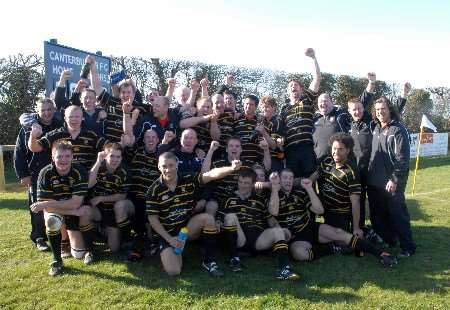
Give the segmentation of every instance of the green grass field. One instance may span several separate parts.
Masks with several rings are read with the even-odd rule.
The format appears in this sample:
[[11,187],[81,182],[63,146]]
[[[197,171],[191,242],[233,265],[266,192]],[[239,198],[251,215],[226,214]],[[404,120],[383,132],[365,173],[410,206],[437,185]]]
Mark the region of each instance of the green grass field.
[[[382,267],[373,257],[336,256],[323,258],[311,263],[294,263],[294,267],[301,275],[301,281],[296,283],[279,281],[274,278],[273,260],[269,257],[256,257],[243,262],[248,266],[242,274],[227,273],[223,279],[216,280],[211,278],[201,269],[198,255],[186,250],[183,274],[177,278],[170,278],[162,272],[158,257],[147,258],[137,263],[126,263],[121,255],[97,254],[97,263],[87,266],[72,258],[65,260],[66,272],[62,276],[50,278],[47,274],[51,258],[49,253],[40,253],[33,248],[28,237],[30,228],[25,191],[17,184],[11,170],[7,171],[7,193],[0,193],[0,309],[58,309],[99,308],[194,309],[256,309],[296,309],[303,308],[322,309],[326,308],[349,309],[450,309],[450,157],[430,159],[423,159],[418,175],[417,193],[413,198],[410,193],[411,183],[407,190],[407,201],[412,219],[414,237],[419,247],[416,255],[390,269]],[[226,272],[226,254],[220,251],[219,261]]]

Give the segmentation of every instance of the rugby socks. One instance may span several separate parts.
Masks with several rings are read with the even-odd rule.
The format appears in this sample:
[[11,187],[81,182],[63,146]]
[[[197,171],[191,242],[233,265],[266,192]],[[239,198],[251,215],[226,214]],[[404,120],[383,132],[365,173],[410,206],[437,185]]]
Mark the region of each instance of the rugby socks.
[[211,226],[213,227],[204,227],[202,231],[202,237],[205,253],[203,262],[207,264],[213,261],[215,261],[214,256],[214,252],[216,245],[217,238],[218,232],[216,226]]
[[231,258],[236,257],[238,257],[237,242],[237,236],[238,238],[237,231],[237,226],[235,225],[226,225],[224,226],[226,241],[230,252],[230,256]]
[[117,223],[117,225],[120,231],[121,237],[121,242],[124,242],[129,241],[130,237],[130,230],[131,232],[130,222],[128,218],[124,219],[126,220]]
[[356,251],[361,251],[369,253],[377,257],[379,257],[383,251],[382,250],[375,247],[368,242],[366,240],[362,239],[356,235],[353,235],[349,243],[349,246]]
[[61,253],[61,241],[62,237],[60,231],[52,232],[54,231],[51,232],[47,230],[47,236],[49,241],[53,256],[53,260],[55,261],[62,262]]
[[94,231],[95,231],[93,222],[89,224],[82,226],[80,226],[79,229],[82,234],[84,241],[86,250],[89,251],[91,251],[94,238]]
[[279,240],[273,244],[273,253],[276,258],[277,259],[280,270],[284,268],[289,265],[288,250],[288,245],[286,241],[284,240]]
[[335,252],[333,247],[334,247],[332,243],[328,243],[326,244],[321,244],[315,245],[311,248],[307,250],[308,252],[308,257],[307,261],[312,261],[321,257],[334,254]]

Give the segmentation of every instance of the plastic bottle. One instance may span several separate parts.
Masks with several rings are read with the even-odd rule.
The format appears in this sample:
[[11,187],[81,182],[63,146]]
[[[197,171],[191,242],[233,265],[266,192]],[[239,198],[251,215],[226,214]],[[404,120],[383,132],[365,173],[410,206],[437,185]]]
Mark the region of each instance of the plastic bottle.
[[183,252],[184,246],[188,236],[188,229],[187,227],[183,227],[179,232],[178,237],[177,237],[180,242],[184,244],[180,247],[174,248],[174,253],[176,254],[180,254]]

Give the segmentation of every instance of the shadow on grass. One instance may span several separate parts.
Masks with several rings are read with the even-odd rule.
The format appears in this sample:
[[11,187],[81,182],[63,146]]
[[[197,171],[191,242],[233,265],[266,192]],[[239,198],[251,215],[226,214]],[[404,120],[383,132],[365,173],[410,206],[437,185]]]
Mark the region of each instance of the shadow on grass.
[[0,199],[0,209],[20,210],[28,210],[28,202],[27,200],[17,199]]
[[408,210],[410,214],[411,220],[421,220],[425,222],[432,222],[432,217],[424,212],[423,209],[418,201],[414,199],[406,199],[406,202]]
[[341,303],[356,303],[362,298],[352,292],[365,287],[369,284],[387,290],[401,291],[412,294],[420,292],[433,292],[439,294],[445,294],[450,281],[445,274],[448,270],[448,254],[450,250],[450,231],[449,227],[429,226],[415,226],[412,231],[419,246],[416,255],[401,261],[391,269],[381,266],[375,257],[367,255],[361,258],[353,256],[335,256],[325,257],[310,263],[294,262],[294,268],[301,276],[301,281],[297,282],[275,280],[275,260],[269,256],[244,259],[246,267],[242,273],[232,273],[227,267],[227,256],[222,247],[217,259],[226,276],[220,279],[211,278],[201,267],[198,247],[192,246],[186,250],[182,275],[173,279],[162,271],[158,255],[138,262],[129,263],[115,256],[100,254],[99,258],[119,264],[125,265],[130,275],[119,275],[104,273],[94,268],[67,271],[71,273],[92,275],[94,277],[119,282],[124,285],[133,285],[149,289],[162,289],[174,294],[181,294],[196,298],[220,296],[262,298],[268,301],[286,296],[304,299],[314,302]]

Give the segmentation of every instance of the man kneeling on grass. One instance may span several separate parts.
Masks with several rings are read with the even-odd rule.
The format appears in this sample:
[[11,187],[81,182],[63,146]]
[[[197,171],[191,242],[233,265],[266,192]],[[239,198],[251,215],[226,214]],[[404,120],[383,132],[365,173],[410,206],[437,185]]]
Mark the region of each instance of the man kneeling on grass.
[[323,214],[324,210],[321,202],[313,189],[311,180],[307,179],[301,179],[301,189],[293,189],[294,173],[289,169],[283,169],[279,177],[275,172],[270,178],[272,191],[269,206],[269,213],[275,217],[279,224],[289,236],[289,250],[295,260],[310,261],[321,256],[338,252],[340,249],[331,242],[337,242],[345,244],[357,251],[362,251],[370,253],[379,259],[380,263],[386,266],[391,266],[396,263],[395,257],[388,253],[376,248],[356,234],[352,234],[342,229],[325,224],[315,222],[315,214]]
[[158,168],[161,174],[160,178],[155,181],[148,190],[146,204],[149,221],[155,233],[159,235],[161,261],[164,269],[168,275],[175,276],[181,274],[182,262],[182,256],[175,253],[174,249],[181,248],[185,245],[177,237],[181,228],[188,227],[188,240],[195,240],[201,236],[204,248],[203,266],[211,276],[218,277],[223,275],[214,258],[214,251],[216,244],[217,230],[214,217],[206,213],[191,215],[194,207],[195,192],[199,190],[200,186],[214,180],[222,178],[240,169],[240,161],[233,159],[231,166],[216,168],[204,173],[179,175],[177,158],[172,152],[166,152],[159,156]]
[[134,215],[135,211],[133,203],[127,199],[127,194],[130,184],[129,171],[122,166],[122,146],[118,143],[107,143],[104,148],[104,151],[98,153],[97,161],[91,169],[89,175],[89,188],[93,188],[93,196],[90,202],[92,207],[91,217],[96,220],[100,220],[106,228],[107,243],[112,253],[120,249],[121,242],[127,241],[130,237],[130,222],[129,218]]
[[33,212],[44,211],[44,216],[47,234],[51,247],[53,255],[53,261],[48,275],[54,276],[62,273],[63,265],[61,254],[61,226],[65,223],[72,248],[72,256],[78,258],[84,258],[86,263],[90,261],[89,253],[86,253],[85,248],[92,246],[89,242],[93,227],[90,223],[86,206],[82,206],[83,200],[87,193],[88,178],[86,169],[82,165],[72,164],[73,154],[71,143],[64,140],[53,144],[52,149],[52,163],[42,169],[39,175],[37,189],[37,202],[30,207]]
[[238,188],[231,197],[225,200],[223,211],[224,215],[223,217],[224,229],[231,256],[230,263],[230,267],[234,272],[241,271],[241,265],[240,258],[238,254],[238,248],[253,252],[267,250],[271,248],[278,262],[277,278],[285,280],[298,280],[299,276],[293,272],[289,263],[288,252],[288,245],[284,231],[279,227],[268,227],[268,221],[271,217],[267,209],[267,199],[262,195],[257,195],[253,190],[255,186],[256,174],[252,169],[245,169],[240,172],[238,178]]

